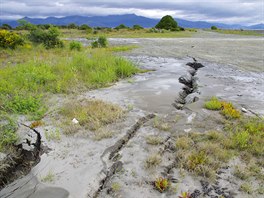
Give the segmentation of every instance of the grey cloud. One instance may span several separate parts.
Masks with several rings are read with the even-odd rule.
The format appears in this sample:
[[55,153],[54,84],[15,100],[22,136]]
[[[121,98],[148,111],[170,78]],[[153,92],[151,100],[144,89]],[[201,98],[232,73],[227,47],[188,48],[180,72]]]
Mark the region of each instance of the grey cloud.
[[1,0],[1,14],[0,18],[4,18],[6,16],[29,16],[33,17],[42,16],[53,16],[80,15],[102,15],[117,14],[132,13],[159,18],[161,13],[172,13],[173,17],[195,20],[202,20],[224,22],[230,23],[234,22],[245,23],[258,23],[263,22],[263,8],[264,0],[217,0],[213,1],[207,0],[199,0],[201,1],[193,0],[141,0],[97,0],[99,1],[91,0],[50,0],[42,1],[38,0],[34,1],[30,0],[10,0]]

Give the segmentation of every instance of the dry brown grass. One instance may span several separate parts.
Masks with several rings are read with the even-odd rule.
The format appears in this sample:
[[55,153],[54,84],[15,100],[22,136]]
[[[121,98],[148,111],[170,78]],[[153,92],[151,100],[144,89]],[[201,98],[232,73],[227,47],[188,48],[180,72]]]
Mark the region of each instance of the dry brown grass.
[[70,123],[73,118],[76,118],[79,122],[80,126],[90,130],[95,131],[102,127],[115,122],[119,119],[122,118],[125,112],[123,109],[116,105],[102,101],[103,100],[85,100],[81,101],[78,101],[70,102],[64,105],[61,111],[61,113],[64,117],[67,123]]

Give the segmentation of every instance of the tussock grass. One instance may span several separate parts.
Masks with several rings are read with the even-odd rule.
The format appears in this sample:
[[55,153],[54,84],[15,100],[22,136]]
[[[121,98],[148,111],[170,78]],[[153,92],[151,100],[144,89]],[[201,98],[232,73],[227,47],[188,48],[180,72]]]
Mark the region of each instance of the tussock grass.
[[6,50],[0,54],[2,54],[0,60],[1,67],[0,74],[0,106],[3,111],[21,114],[27,114],[34,113],[39,117],[43,116],[46,110],[43,104],[43,99],[47,94],[76,92],[81,89],[93,89],[108,86],[115,82],[119,79],[129,77],[140,71],[131,62],[124,59],[124,58],[113,56],[109,51],[102,49],[87,49],[80,51],[70,51],[69,48],[46,50],[40,47],[35,47],[31,49],[19,49],[15,51]]
[[153,127],[163,131],[168,131],[171,129],[171,125],[170,127],[169,123],[165,122],[162,118],[158,117],[155,117],[153,123]]
[[116,121],[121,118],[124,114],[125,113],[122,108],[116,105],[109,103],[107,103],[101,100],[86,100],[82,101],[78,101],[67,103],[63,106],[60,113],[61,113],[69,124],[73,118],[76,118],[79,122],[80,125],[86,128],[94,131],[97,130],[102,127],[112,123]]
[[147,144],[153,145],[157,145],[162,144],[163,140],[164,142],[163,138],[153,135],[149,135],[151,136],[147,136],[146,139]]
[[153,154],[147,158],[145,162],[145,168],[154,168],[156,167],[161,163],[162,159],[160,155],[158,154]]
[[98,128],[98,130],[94,132],[94,139],[98,141],[102,140],[103,139],[108,139],[113,137],[114,134],[115,133],[109,130],[100,128],[99,130]]

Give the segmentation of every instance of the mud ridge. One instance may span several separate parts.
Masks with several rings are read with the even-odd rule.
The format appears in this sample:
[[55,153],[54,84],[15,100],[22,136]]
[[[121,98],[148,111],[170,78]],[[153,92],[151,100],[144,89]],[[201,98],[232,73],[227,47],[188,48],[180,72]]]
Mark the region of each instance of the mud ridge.
[[22,123],[20,124],[28,128],[35,133],[36,137],[35,142],[31,143],[32,140],[30,140],[26,138],[24,142],[17,145],[14,145],[14,152],[11,154],[7,155],[3,161],[1,161],[0,172],[0,190],[1,190],[8,184],[14,181],[21,176],[27,174],[31,169],[34,166],[40,161],[40,157],[42,149],[41,146],[41,136],[39,132],[35,129]]
[[104,167],[102,171],[100,172],[98,176],[93,182],[92,191],[89,192],[88,197],[94,198],[98,197],[100,193],[105,187],[109,180],[118,172],[122,170],[123,164],[122,162],[117,160],[121,156],[117,153],[129,142],[130,139],[134,137],[136,133],[140,128],[140,127],[151,119],[152,119],[156,116],[154,114],[150,114],[146,116],[141,118],[129,129],[125,135],[125,136],[120,139],[112,146],[106,149],[101,156],[101,159]]
[[180,83],[184,85],[184,86],[180,92],[178,93],[178,97],[177,97],[172,105],[177,109],[179,110],[183,109],[184,105],[187,104],[195,102],[199,100],[199,97],[194,93],[198,93],[198,83],[197,85],[198,78],[196,77],[197,71],[201,68],[205,66],[200,63],[199,64],[195,58],[193,58],[194,62],[188,62],[186,65],[190,67],[189,71],[188,69],[188,74],[182,76],[178,79]]

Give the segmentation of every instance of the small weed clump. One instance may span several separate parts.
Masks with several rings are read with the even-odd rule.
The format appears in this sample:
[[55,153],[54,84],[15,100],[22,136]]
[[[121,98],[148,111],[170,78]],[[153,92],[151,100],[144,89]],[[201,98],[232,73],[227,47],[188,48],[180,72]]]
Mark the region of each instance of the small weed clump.
[[252,186],[248,183],[243,183],[242,185],[241,183],[240,190],[248,194],[252,194],[253,192]]
[[[101,101],[102,100],[87,100],[89,101],[84,101],[82,102],[78,101],[74,103],[71,103],[73,102],[67,104],[62,108],[61,113],[66,119],[69,124],[73,118],[75,118],[79,121],[80,125],[91,130],[95,131],[102,127],[112,123],[116,121],[121,118],[124,114],[124,112],[119,106]],[[108,132],[108,136],[110,135]]]
[[222,108],[222,104],[221,103],[218,99],[219,98],[213,97],[210,99],[210,101],[205,102],[204,106],[206,109],[213,110],[220,110]]
[[55,180],[55,176],[53,172],[50,170],[46,176],[42,177],[41,178],[41,182],[48,183],[46,182],[50,183],[54,181]]
[[36,128],[41,126],[44,125],[44,122],[39,120],[37,121],[35,121],[30,124],[31,129],[32,128]]
[[60,141],[61,139],[61,134],[59,130],[60,129],[57,129],[53,131],[45,131],[45,136],[48,141],[52,141],[50,140],[56,141]]
[[154,154],[150,156],[146,159],[145,163],[145,167],[148,168],[153,168],[157,166],[161,163],[161,156],[158,154]]
[[70,45],[70,50],[74,50],[81,51],[82,45],[80,42],[75,41],[71,41],[69,45]]
[[119,192],[121,189],[121,185],[119,183],[115,182],[116,183],[112,183],[111,188],[114,192]]
[[223,108],[221,112],[227,119],[233,119],[240,118],[241,114],[240,112],[233,107],[232,103],[222,102],[222,106]]
[[188,192],[182,192],[180,196],[177,198],[191,198],[192,197],[190,193]]
[[217,110],[215,111],[221,110],[221,114],[227,119],[236,119],[241,117],[241,113],[237,110],[236,110],[232,104],[233,103],[223,101],[219,101],[218,98],[214,97],[212,97],[210,101],[205,102],[204,106],[206,109],[213,110]]
[[163,121],[158,117],[156,117],[154,118],[153,127],[163,131],[169,131],[171,127],[169,124]]
[[163,138],[157,136],[151,135],[149,136],[147,136],[146,139],[147,144],[153,145],[157,145],[162,144],[163,140],[164,142]]
[[169,183],[168,179],[160,177],[161,178],[157,178],[154,183],[155,186],[158,191],[162,193],[168,189],[169,187]]

